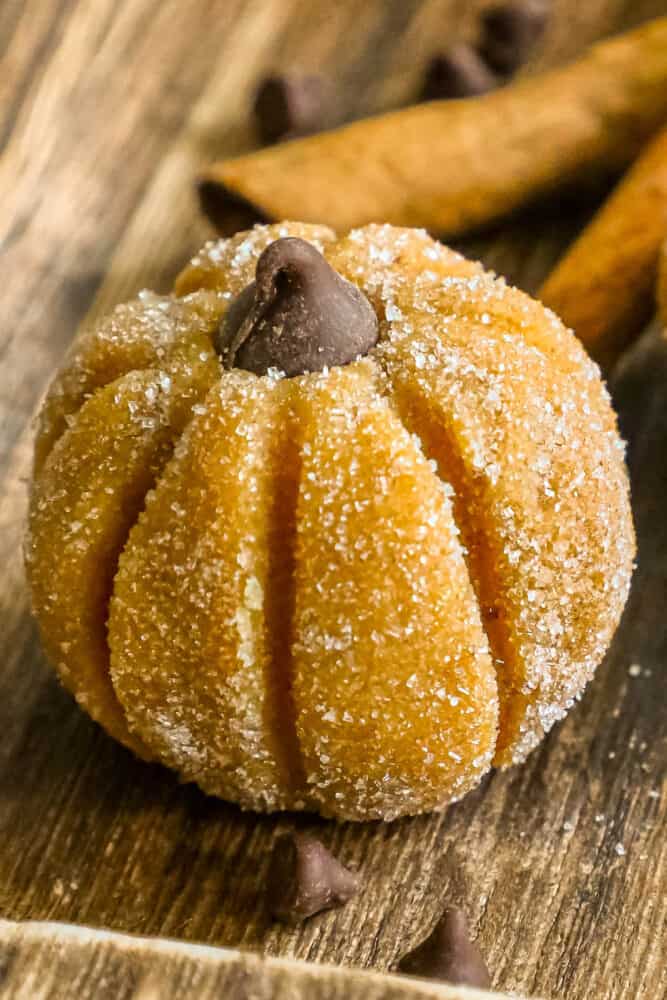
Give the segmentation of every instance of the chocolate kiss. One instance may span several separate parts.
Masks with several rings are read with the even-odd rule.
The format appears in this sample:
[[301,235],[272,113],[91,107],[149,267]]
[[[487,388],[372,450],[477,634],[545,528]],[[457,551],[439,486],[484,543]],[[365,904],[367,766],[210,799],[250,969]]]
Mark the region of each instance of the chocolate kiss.
[[322,911],[345,903],[355,895],[360,885],[359,876],[342,865],[325,847],[318,839],[303,833],[283,834],[275,843],[268,874],[268,894],[270,911],[275,918],[287,923],[295,923]]
[[452,907],[446,909],[443,915],[428,938],[399,962],[399,970],[406,974],[438,979],[458,985],[468,985],[486,989],[491,987],[491,980],[483,958],[477,944],[470,939],[465,915],[460,909]]
[[274,368],[289,377],[348,363],[367,353],[378,341],[378,327],[375,312],[366,297],[356,286],[342,278],[310,243],[298,238],[290,237],[276,240],[265,249],[257,261],[255,280],[243,290],[231,304],[219,329],[215,346],[226,368],[237,367],[262,375]]

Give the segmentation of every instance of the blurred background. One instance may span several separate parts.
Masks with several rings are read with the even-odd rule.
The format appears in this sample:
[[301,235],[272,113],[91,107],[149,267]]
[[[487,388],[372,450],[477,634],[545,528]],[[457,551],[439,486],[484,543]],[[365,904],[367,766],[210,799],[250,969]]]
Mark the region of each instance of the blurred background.
[[[259,141],[251,110],[257,87],[268,73],[283,70],[320,73],[334,82],[345,120],[409,103],[418,97],[429,59],[456,41],[475,37],[484,0],[341,0],[335,4],[298,0],[171,0],[3,0],[0,9],[0,126],[3,147],[0,221],[4,270],[13,277],[1,307],[23,331],[32,330],[34,349],[43,350],[33,322],[34,309],[45,308],[50,316],[47,352],[60,350],[96,296],[111,266],[114,297],[128,297],[141,283],[165,288],[184,259],[210,232],[200,218],[194,196],[193,180],[202,163],[252,148]],[[592,40],[667,10],[664,0],[553,0],[547,29],[522,72],[557,63],[581,51]]]

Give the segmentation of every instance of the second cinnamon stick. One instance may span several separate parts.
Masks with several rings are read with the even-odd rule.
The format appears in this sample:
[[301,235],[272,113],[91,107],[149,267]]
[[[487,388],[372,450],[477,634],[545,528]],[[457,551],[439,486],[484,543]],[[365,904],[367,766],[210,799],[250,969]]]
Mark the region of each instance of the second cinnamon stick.
[[661,246],[667,235],[667,127],[648,146],[599,212],[555,268],[539,292],[540,299],[555,311],[575,332],[595,359],[608,369],[623,349],[643,327],[653,312],[655,287]]

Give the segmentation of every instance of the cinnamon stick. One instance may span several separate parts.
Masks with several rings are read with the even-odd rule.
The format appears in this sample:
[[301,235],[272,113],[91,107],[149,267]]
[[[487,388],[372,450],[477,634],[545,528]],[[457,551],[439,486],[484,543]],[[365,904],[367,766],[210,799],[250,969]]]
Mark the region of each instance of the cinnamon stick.
[[227,201],[238,210],[239,203],[266,219],[296,218],[326,223],[340,230],[374,221],[427,228],[451,236],[504,216],[527,201],[569,183],[617,172],[633,159],[647,138],[667,119],[667,16],[591,48],[582,58],[566,67],[513,83],[491,94],[460,100],[437,101],[416,106],[214,164],[203,175],[204,190],[217,189],[218,221]]
[[661,244],[667,237],[667,127],[647,147],[631,169],[550,275],[538,294],[542,301],[556,312],[576,333],[593,357],[604,367],[609,367],[634,336],[640,332],[652,314]]

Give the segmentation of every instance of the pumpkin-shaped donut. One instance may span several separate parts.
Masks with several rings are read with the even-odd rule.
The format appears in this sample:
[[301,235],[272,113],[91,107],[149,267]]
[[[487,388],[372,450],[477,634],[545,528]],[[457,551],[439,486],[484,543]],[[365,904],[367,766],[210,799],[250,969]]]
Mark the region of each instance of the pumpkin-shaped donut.
[[39,422],[26,556],[34,606],[46,648],[67,688],[107,731],[145,758],[161,761],[209,792],[257,810],[306,809],[346,819],[390,818],[441,807],[475,786],[490,766],[520,762],[580,694],[608,646],[626,600],[635,550],[622,445],[598,370],[552,312],[419,231],[371,225],[340,238],[324,227],[291,224],[263,226],[207,245],[178,278],[172,295],[143,294],[79,337],[46,399]]

